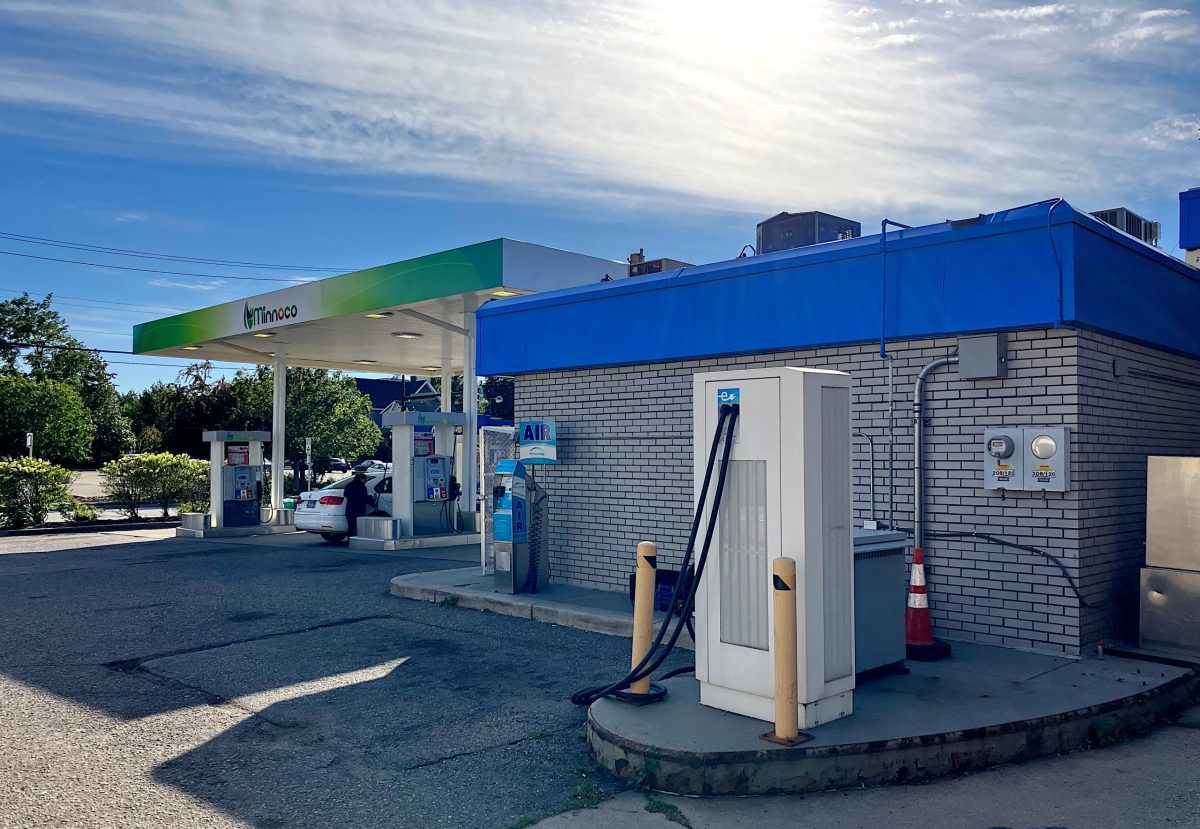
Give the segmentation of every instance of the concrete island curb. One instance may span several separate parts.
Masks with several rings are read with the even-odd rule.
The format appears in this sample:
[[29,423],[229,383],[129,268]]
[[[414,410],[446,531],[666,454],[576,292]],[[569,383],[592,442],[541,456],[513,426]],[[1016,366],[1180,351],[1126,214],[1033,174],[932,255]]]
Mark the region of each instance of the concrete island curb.
[[805,793],[843,788],[919,782],[999,765],[1106,745],[1146,733],[1157,724],[1176,716],[1200,695],[1200,679],[1193,670],[1156,687],[1120,699],[1042,717],[969,729],[864,743],[724,752],[693,752],[658,748],[621,737],[597,722],[594,705],[588,712],[587,740],[599,764],[625,780],[636,777],[654,790],[681,795],[703,796]]
[[435,585],[430,583],[431,574],[419,573],[397,576],[390,580],[389,591],[393,596],[437,603],[452,603],[459,608],[482,610],[610,635],[632,637],[632,612],[623,613],[597,608],[571,606],[559,601],[544,598],[541,593],[512,595],[481,590],[473,586],[478,579],[478,566],[449,571],[441,571],[440,576],[450,577],[452,583],[457,574],[460,584]]

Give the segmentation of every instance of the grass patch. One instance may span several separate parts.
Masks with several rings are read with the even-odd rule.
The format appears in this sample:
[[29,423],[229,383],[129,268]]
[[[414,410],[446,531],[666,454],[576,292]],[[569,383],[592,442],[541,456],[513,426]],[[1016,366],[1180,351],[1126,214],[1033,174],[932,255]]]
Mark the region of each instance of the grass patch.
[[571,792],[571,800],[575,808],[594,808],[609,797],[608,793],[601,787],[592,781],[585,781],[576,785]]
[[437,601],[437,603],[440,607],[451,608],[456,607],[459,603],[459,595],[447,594]]
[[691,829],[692,825],[684,813],[676,806],[657,798],[651,797],[647,799],[645,806],[645,811],[662,815],[669,821]]
[[506,829],[527,829],[540,821],[540,817],[529,815],[525,815],[507,826]]

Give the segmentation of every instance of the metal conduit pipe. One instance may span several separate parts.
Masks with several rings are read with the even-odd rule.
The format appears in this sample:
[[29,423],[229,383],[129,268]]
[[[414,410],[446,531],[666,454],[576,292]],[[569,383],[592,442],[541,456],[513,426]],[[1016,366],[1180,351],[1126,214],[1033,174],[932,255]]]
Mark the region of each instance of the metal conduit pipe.
[[858,430],[855,435],[866,440],[869,446],[869,468],[870,472],[869,485],[869,492],[870,506],[869,515],[872,522],[876,520],[875,508],[876,500],[875,473],[875,457],[873,440],[870,435]]
[[894,511],[895,507],[895,455],[894,451],[895,441],[894,377],[894,359],[889,355],[887,359],[888,377],[887,405],[888,413],[888,510],[887,527],[890,531],[895,529]]
[[935,371],[944,366],[959,363],[957,354],[934,359],[923,367],[918,374],[914,384],[913,401],[914,433],[914,548],[923,548],[923,448],[922,444],[923,424],[923,388],[926,378]]

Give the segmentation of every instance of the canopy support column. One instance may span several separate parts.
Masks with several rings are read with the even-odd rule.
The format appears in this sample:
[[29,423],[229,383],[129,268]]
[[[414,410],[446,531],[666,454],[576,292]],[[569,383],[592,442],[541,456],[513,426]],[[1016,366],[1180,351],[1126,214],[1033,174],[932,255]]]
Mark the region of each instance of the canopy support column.
[[462,488],[462,511],[466,513],[468,520],[473,522],[476,509],[476,482],[477,474],[476,447],[478,436],[478,388],[476,372],[476,311],[479,299],[473,294],[464,295],[463,329],[465,328],[463,358],[463,413],[466,418],[463,437]]
[[279,348],[275,355],[273,367],[272,436],[271,461],[272,465],[271,484],[271,507],[282,510],[284,497],[285,467],[285,446],[286,436],[285,432],[286,412],[286,352]]

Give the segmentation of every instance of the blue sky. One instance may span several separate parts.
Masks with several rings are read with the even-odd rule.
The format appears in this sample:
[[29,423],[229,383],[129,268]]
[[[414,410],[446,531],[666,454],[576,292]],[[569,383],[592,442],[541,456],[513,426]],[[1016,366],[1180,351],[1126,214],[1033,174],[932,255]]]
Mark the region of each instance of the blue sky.
[[[1164,250],[1176,246],[1177,191],[1200,184],[1200,77],[1194,45],[1200,40],[1200,10],[1195,2],[1006,4],[969,0],[872,3],[663,0],[656,2],[357,2],[0,0],[0,231],[110,246],[218,258],[354,269],[503,235],[617,259],[636,249],[698,263],[733,257],[753,236],[755,222],[780,210],[824,209],[861,220],[868,231],[885,215],[915,225],[1061,195],[1083,210],[1125,205],[1163,224]],[[145,274],[0,257],[0,293],[53,291],[80,338],[97,348],[127,349],[131,324],[165,313],[245,296],[283,283]],[[121,388],[138,388],[177,369],[123,364],[144,358],[111,356]],[[156,264],[0,241],[0,250],[152,267]],[[247,277],[279,275],[210,265],[163,268]]]

